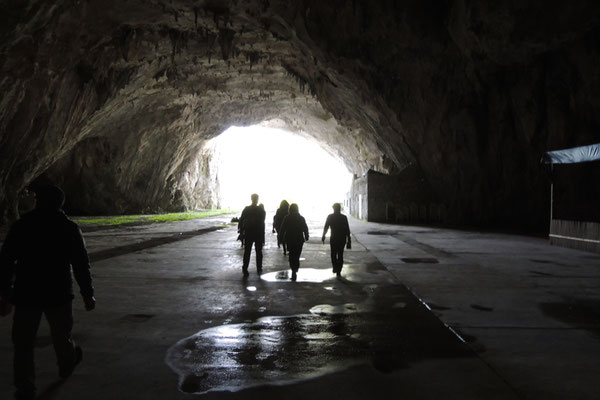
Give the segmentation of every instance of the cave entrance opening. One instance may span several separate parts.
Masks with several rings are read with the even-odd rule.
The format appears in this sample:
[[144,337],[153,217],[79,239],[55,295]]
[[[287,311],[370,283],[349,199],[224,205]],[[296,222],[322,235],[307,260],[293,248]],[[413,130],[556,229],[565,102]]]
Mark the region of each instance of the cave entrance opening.
[[352,175],[340,159],[336,158],[319,145],[315,139],[309,139],[285,130],[256,125],[247,127],[232,126],[209,143],[213,153],[211,169],[215,172],[218,179],[220,204],[224,208],[239,210],[250,203],[250,194],[257,193],[260,197],[259,202],[264,204],[266,211],[276,210],[283,199],[298,204],[301,214],[321,218],[331,212],[331,206],[335,201],[343,204],[352,182]]

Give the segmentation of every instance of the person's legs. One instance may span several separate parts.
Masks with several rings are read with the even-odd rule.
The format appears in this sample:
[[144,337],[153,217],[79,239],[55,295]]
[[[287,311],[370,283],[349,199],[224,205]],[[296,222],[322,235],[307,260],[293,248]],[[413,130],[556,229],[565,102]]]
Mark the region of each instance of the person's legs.
[[263,252],[262,254],[263,243],[260,241],[256,241],[255,244],[256,261],[257,267],[257,271],[258,273],[262,272],[262,268]]
[[302,251],[303,246],[302,242],[298,244],[293,244],[288,245],[288,249],[290,254],[289,260],[290,258],[290,263],[291,269],[295,272],[297,272],[299,268],[300,263],[299,259]]
[[42,312],[41,308],[37,307],[23,306],[16,306],[14,312],[12,334],[12,339],[14,347],[14,384],[17,390],[15,394],[16,398],[33,398],[36,392],[35,379],[34,347],[35,341],[41,318]]
[[296,256],[294,255],[296,254],[295,250],[295,246],[288,244],[289,260],[290,269],[294,272],[295,260]]
[[344,243],[337,248],[336,249],[337,269],[337,273],[341,272],[343,265],[344,261],[343,259],[344,247]]
[[[63,378],[70,376],[76,364],[80,361],[81,353],[77,354],[75,345],[71,336],[73,324],[72,302],[68,302],[67,304],[55,307],[47,308],[44,312],[50,327],[51,334],[59,368],[59,375]],[[79,348],[78,352],[82,351]]]
[[251,254],[252,248],[252,246],[254,242],[251,238],[245,237],[244,241],[244,245],[243,266],[243,272],[246,277],[248,273],[249,272],[247,272]]
[[340,241],[330,241],[331,251],[331,256],[333,268],[333,273],[337,273],[341,272],[341,269],[343,265],[343,254],[345,243]]
[[330,242],[331,264],[332,262],[333,273],[337,272],[337,255],[336,248],[334,244],[335,243]]
[[299,259],[302,247],[303,246],[293,243],[288,243],[289,261],[290,268],[292,271],[292,280],[295,281],[297,276],[297,272],[299,267]]

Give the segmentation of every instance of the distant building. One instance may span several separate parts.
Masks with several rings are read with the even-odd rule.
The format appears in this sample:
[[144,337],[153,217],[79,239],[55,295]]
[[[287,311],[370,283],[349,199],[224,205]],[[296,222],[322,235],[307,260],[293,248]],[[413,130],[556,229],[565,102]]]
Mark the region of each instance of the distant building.
[[550,165],[551,173],[551,194],[549,240],[551,244],[600,253],[600,143],[592,145],[548,152],[543,155],[542,162]]
[[437,200],[424,177],[413,167],[409,167],[396,175],[388,175],[371,170],[362,176],[354,178],[350,193],[346,202],[346,207],[350,210],[350,214],[359,219],[374,222],[405,223],[442,223],[446,221],[446,206]]

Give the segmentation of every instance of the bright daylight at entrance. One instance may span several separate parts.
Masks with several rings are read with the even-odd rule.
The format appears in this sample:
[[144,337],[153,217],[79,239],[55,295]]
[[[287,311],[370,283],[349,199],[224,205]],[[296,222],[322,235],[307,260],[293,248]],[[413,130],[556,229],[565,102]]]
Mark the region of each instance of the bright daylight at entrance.
[[267,210],[275,210],[282,199],[298,203],[302,214],[318,213],[324,216],[331,211],[331,205],[335,202],[343,203],[352,181],[352,175],[343,164],[313,141],[287,131],[259,126],[241,127],[233,127],[228,129],[208,144],[215,150],[212,168],[216,168],[220,189],[221,207],[239,210],[249,203],[250,194],[258,193]]

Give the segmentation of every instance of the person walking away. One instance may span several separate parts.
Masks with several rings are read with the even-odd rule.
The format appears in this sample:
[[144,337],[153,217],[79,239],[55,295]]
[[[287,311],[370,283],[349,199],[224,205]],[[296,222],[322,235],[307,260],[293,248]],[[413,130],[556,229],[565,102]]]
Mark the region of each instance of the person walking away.
[[292,274],[291,280],[296,281],[300,262],[299,261],[304,242],[309,240],[309,231],[304,217],[299,214],[298,204],[294,203],[289,206],[289,214],[284,218],[280,229],[280,233],[282,236],[282,240],[286,243],[289,254],[289,263]]
[[338,278],[341,277],[341,272],[343,265],[343,254],[345,245],[349,250],[351,247],[351,239],[349,226],[347,217],[341,213],[341,205],[338,203],[334,203],[332,207],[334,212],[327,217],[323,231],[322,242],[324,243],[329,228],[331,228],[330,244],[331,258],[334,273],[336,274]]
[[65,198],[61,189],[55,186],[44,186],[36,189],[36,208],[15,222],[9,230],[0,252],[0,302],[6,315],[12,311],[8,304],[14,305],[12,336],[14,348],[14,383],[16,387],[15,399],[34,399],[36,393],[34,355],[34,345],[42,314],[46,317],[50,328],[52,340],[58,363],[59,375],[62,379],[67,379],[84,356],[81,347],[76,345],[72,338],[73,316],[72,308],[73,288],[71,269],[80,289],[86,310],[93,310],[96,304],[88,256],[82,234],[76,223],[70,220],[61,209]]
[[243,272],[243,277],[248,277],[248,267],[252,249],[254,244],[256,257],[257,271],[259,275],[262,273],[262,248],[264,244],[264,239],[265,219],[266,215],[265,211],[258,206],[259,194],[251,194],[251,204],[243,209],[239,222],[243,233],[244,241]]
[[289,204],[286,200],[282,200],[278,209],[277,210],[275,215],[273,219],[273,232],[277,232],[277,245],[279,249],[283,244],[283,254],[286,255],[287,245],[281,240],[282,238],[280,234],[281,225],[285,216],[287,216],[289,212]]

